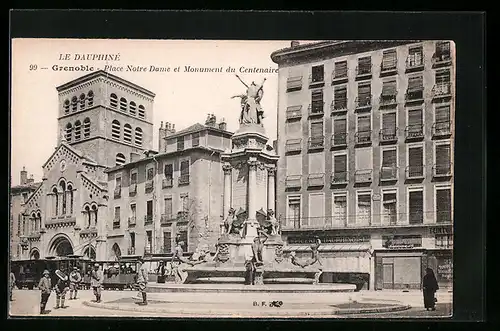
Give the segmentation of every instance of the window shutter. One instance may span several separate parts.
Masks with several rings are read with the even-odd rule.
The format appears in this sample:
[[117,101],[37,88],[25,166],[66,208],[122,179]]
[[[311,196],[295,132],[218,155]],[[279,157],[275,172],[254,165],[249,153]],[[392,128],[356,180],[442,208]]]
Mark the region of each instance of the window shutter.
[[415,109],[417,110],[412,110],[408,111],[408,125],[411,126],[422,125],[423,122],[422,117],[422,110],[420,109]]
[[450,108],[449,106],[446,106],[442,107],[436,108],[435,116],[435,120],[437,123],[441,123],[445,122],[448,123],[450,122]]
[[163,244],[164,252],[162,253],[167,253],[171,252],[171,232],[164,232],[163,237],[164,241]]
[[362,116],[358,117],[358,132],[363,132],[370,131],[371,129],[371,120],[369,116]]
[[371,93],[371,85],[369,84],[364,84],[362,85],[358,85],[358,95],[360,99],[364,99],[369,97]]
[[423,220],[423,193],[424,192],[420,191],[409,192],[409,202],[410,220],[410,224],[421,223]]
[[347,197],[343,195],[337,195],[339,196],[334,196],[334,215],[335,219],[334,224],[336,225],[340,225],[344,223],[347,217]]
[[313,102],[323,102],[323,90],[316,90],[311,92],[311,98]]
[[383,203],[385,204],[389,204],[396,203],[397,201],[396,193],[384,193],[383,196]]
[[312,69],[312,77],[313,81],[323,81],[324,79],[324,69],[323,65],[319,66],[313,66]]
[[450,43],[448,42],[439,42],[437,43],[436,44],[436,54],[439,56],[444,55],[448,55],[450,52]]
[[334,134],[339,134],[346,133],[347,131],[347,120],[345,119],[338,119],[334,120]]
[[313,122],[315,123],[311,123],[311,137],[322,137],[323,135],[323,122]]
[[336,105],[344,105],[346,104],[347,96],[347,88],[344,86],[338,86],[340,87],[335,87],[334,97],[334,101]]
[[437,207],[436,205],[437,216],[438,222],[447,222],[451,221],[451,190],[447,189],[443,189],[441,190],[437,190],[436,193],[436,201]]
[[423,88],[423,80],[422,76],[418,76],[416,77],[412,77],[408,79],[408,91],[411,92],[421,91]]
[[371,57],[363,57],[358,59],[358,63],[359,69],[361,72],[365,72],[370,70],[371,64]]
[[436,164],[439,166],[446,166],[450,164],[450,145],[437,145],[436,148]]
[[383,52],[382,68],[384,69],[395,68],[397,59],[396,50],[389,50]]
[[165,213],[168,217],[172,217],[172,198],[168,198],[164,200],[165,204]]
[[409,148],[409,166],[412,167],[419,167],[423,165],[423,148],[421,147],[415,147],[413,148]]
[[423,61],[423,50],[421,46],[417,47],[411,48],[409,50],[409,64],[414,66],[421,65]]
[[396,166],[397,162],[397,158],[396,160],[397,155],[396,150],[384,150],[382,156],[382,167],[388,167],[392,168]]
[[189,161],[182,161],[181,164],[181,175],[189,175]]
[[335,65],[335,77],[343,77],[347,76],[347,61],[342,61],[340,62],[336,62]]
[[396,89],[396,81],[394,80],[390,81],[387,81],[383,82],[382,91],[382,95],[385,96],[393,96],[397,94]]
[[382,116],[382,126],[385,134],[388,134],[395,133],[396,125],[396,113],[384,113]]
[[435,77],[435,82],[437,85],[441,84],[445,84],[450,82],[450,71],[448,70],[442,70],[444,71],[440,71],[436,72]]
[[347,155],[335,155],[334,158],[334,173],[345,173],[347,170]]

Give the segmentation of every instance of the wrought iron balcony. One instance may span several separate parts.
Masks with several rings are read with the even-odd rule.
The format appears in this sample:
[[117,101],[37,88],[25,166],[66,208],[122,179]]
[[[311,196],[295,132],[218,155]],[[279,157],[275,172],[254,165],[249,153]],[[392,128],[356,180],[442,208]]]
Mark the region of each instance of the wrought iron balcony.
[[406,72],[413,72],[420,71],[424,69],[423,54],[420,54],[420,58],[414,55],[409,55],[406,60]]
[[451,97],[451,82],[447,82],[445,83],[441,83],[434,85],[433,89],[432,90],[432,95],[433,99],[435,99],[446,98]]
[[447,66],[451,65],[452,61],[451,53],[449,52],[443,52],[439,54],[435,53],[434,52],[432,59],[432,67],[434,68]]
[[339,133],[334,133],[331,138],[331,144],[332,148],[346,147],[347,145],[347,138],[348,134],[346,132],[343,132]]
[[190,182],[190,175],[188,174],[182,174],[184,175],[180,175],[180,177],[178,179],[178,183],[179,187],[181,185],[188,185]]
[[371,169],[365,169],[363,170],[356,170],[355,173],[355,183],[371,183],[372,181],[372,176],[373,170]]
[[287,176],[285,180],[285,184],[286,188],[300,188],[302,185],[302,176],[300,175],[290,175],[292,176]]
[[287,92],[301,90],[302,86],[302,76],[294,76],[296,77],[291,77],[287,78]]
[[144,218],[144,224],[147,225],[152,224],[153,220],[153,216],[151,215],[145,215]]
[[120,227],[120,219],[114,219],[113,222],[113,229],[119,229]]
[[302,139],[298,138],[300,139],[290,139],[286,141],[285,150],[287,153],[300,152],[302,147]]
[[325,74],[323,72],[323,75],[313,76],[311,73],[309,76],[309,87],[318,87],[323,86],[325,82],[324,79]]
[[406,169],[406,179],[410,180],[415,179],[423,179],[424,177],[424,167],[423,165],[420,165],[416,166],[407,166]]
[[355,133],[355,141],[356,145],[364,145],[371,144],[372,140],[371,138],[372,132],[371,130],[367,131],[359,131]]
[[324,186],[325,182],[325,174],[323,173],[317,173],[313,174],[309,174],[308,177],[308,183],[307,181],[308,187],[317,187]]
[[131,227],[135,226],[136,224],[136,217],[129,217],[128,220],[128,226]]
[[160,224],[165,225],[172,222],[175,219],[172,214],[162,214],[160,218]]
[[379,101],[380,106],[384,106],[384,107],[397,105],[397,96],[396,94],[392,94],[390,95],[381,95]]
[[308,148],[309,150],[316,149],[323,149],[324,147],[324,136],[316,136],[314,137],[310,137],[308,140]]
[[346,70],[333,70],[332,73],[332,85],[335,84],[340,84],[345,82],[348,81],[348,72],[346,67]]
[[346,172],[335,172],[331,174],[331,185],[343,185],[348,183],[348,172],[344,171]]
[[424,138],[424,125],[419,124],[417,125],[411,125],[406,127],[405,130],[405,138],[407,141],[412,140],[420,140]]
[[162,188],[169,188],[173,187],[173,178],[171,177],[167,177],[169,178],[164,178],[162,181]]
[[320,102],[314,102],[310,104],[309,103],[308,111],[309,117],[319,117],[324,115],[324,102],[322,101]]
[[145,192],[148,193],[152,191],[153,191],[154,187],[154,181],[152,180],[147,180],[145,183]]
[[121,188],[118,188],[114,190],[114,199],[118,199],[121,198]]
[[451,122],[447,121],[448,122],[437,122],[433,124],[432,129],[432,134],[433,138],[446,138],[450,136],[451,134]]
[[380,180],[383,181],[394,181],[398,179],[398,167],[394,167],[396,166],[392,167],[381,167],[380,174]]
[[286,109],[286,119],[289,120],[300,119],[302,116],[302,105],[298,105],[300,106],[291,106]]
[[385,143],[385,144],[397,142],[398,138],[398,133],[399,129],[396,127],[392,128],[389,128],[381,129],[379,133],[379,139],[380,143]]
[[446,164],[434,164],[433,169],[433,177],[451,177],[452,175],[452,169],[453,171],[452,163],[448,163]]
[[347,110],[347,99],[341,99],[339,100],[333,100],[330,106],[331,112],[332,114],[341,113],[345,113]]
[[368,64],[370,65],[357,66],[356,69],[356,80],[368,79],[371,78],[372,74],[372,64]]
[[372,94],[365,96],[360,96],[356,97],[355,102],[356,111],[368,111],[371,109],[372,105]]
[[135,196],[137,193],[137,184],[133,183],[134,184],[130,184],[129,189],[129,196]]

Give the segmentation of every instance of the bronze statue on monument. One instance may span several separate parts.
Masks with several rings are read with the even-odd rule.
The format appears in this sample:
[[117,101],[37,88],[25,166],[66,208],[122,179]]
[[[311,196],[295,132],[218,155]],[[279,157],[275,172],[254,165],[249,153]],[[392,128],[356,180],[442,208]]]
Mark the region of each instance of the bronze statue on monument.
[[264,78],[261,84],[257,85],[254,81],[249,85],[246,83],[236,74],[236,76],[240,81],[247,89],[246,94],[236,95],[230,98],[235,98],[239,97],[241,100],[241,112],[239,121],[240,125],[259,124],[257,125],[263,126],[262,120],[263,118],[263,111],[260,102],[262,99],[264,93],[263,89],[263,85],[267,78]]

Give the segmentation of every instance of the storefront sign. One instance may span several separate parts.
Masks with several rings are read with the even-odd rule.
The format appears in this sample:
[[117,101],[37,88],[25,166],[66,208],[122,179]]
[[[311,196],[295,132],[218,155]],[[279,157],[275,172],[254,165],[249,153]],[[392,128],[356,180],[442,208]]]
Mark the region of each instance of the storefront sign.
[[[322,243],[330,243],[334,244],[337,243],[341,244],[346,243],[365,243],[370,241],[370,236],[318,236]],[[314,243],[316,239],[311,237],[288,237],[288,244],[310,244]]]
[[452,234],[452,228],[450,227],[432,227],[434,228],[430,228],[430,233],[433,234]]
[[414,236],[409,235],[411,236],[398,236],[390,237],[384,236],[383,239],[384,243],[384,247],[391,249],[404,249],[411,248],[422,247],[422,237],[418,235],[412,235]]
[[437,271],[437,275],[438,281],[451,281],[453,278],[453,266],[452,259],[439,259],[438,262]]

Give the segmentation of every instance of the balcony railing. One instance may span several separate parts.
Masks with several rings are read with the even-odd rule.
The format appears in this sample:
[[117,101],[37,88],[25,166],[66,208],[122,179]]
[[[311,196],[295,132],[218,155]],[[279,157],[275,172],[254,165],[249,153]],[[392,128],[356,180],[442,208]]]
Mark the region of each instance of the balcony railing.
[[423,165],[420,165],[416,166],[407,166],[406,169],[406,179],[422,179],[424,176],[424,167]]
[[380,180],[383,181],[393,181],[398,179],[398,167],[394,167],[396,166],[392,167],[382,167],[380,171]]
[[371,64],[369,65],[357,66],[356,69],[356,79],[366,79],[372,76],[372,66]]
[[308,149],[320,149],[324,148],[324,136],[318,136],[316,137],[310,137],[308,140]]
[[451,122],[437,122],[433,124],[432,128],[432,132],[433,138],[443,137],[447,137],[451,135]]
[[113,229],[119,229],[120,227],[120,219],[114,219],[113,222]]
[[164,225],[168,223],[170,223],[175,219],[172,214],[162,214],[160,218],[160,224]]
[[347,69],[345,70],[333,70],[332,73],[332,84],[339,84],[348,80],[348,74]]
[[396,105],[397,103],[397,98],[396,94],[392,94],[394,95],[381,95],[379,101],[379,102],[381,106],[385,106]]
[[398,128],[396,127],[394,128],[389,128],[381,129],[379,133],[379,139],[381,143],[390,143],[397,142],[398,138]]
[[117,189],[115,189],[114,192],[114,199],[119,199],[121,196],[121,188]]
[[135,255],[136,250],[135,247],[131,247],[127,249],[128,256],[129,255]]
[[309,105],[308,109],[309,117],[316,116],[320,116],[324,115],[324,102],[320,101],[322,102],[314,102]]
[[356,96],[355,105],[357,111],[365,110],[369,110],[372,106],[372,96],[371,94],[367,96],[363,96],[357,97]]
[[444,52],[440,54],[434,53],[434,54],[432,58],[432,64],[433,68],[445,66],[450,65],[452,61],[451,54],[450,52]]
[[342,99],[335,101],[335,100],[331,102],[330,108],[332,113],[342,113],[347,111],[347,99]]
[[424,69],[423,54],[419,54],[420,56],[413,55],[409,55],[406,60],[406,72],[410,72],[419,71]]
[[448,164],[434,164],[433,169],[433,176],[436,177],[448,177],[452,176],[452,172],[453,168],[451,163],[446,163]]
[[302,76],[294,76],[296,77],[291,77],[287,78],[287,92],[299,90],[302,88]]
[[137,184],[133,183],[134,184],[130,184],[129,189],[129,196],[135,196],[137,192]]
[[287,108],[286,113],[286,118],[287,120],[300,119],[302,116],[302,105],[298,106],[292,106]]
[[147,180],[145,183],[145,192],[147,193],[152,191],[154,187],[154,181],[152,180]]
[[408,140],[416,140],[423,139],[424,137],[424,126],[420,124],[416,125],[411,125],[406,127],[405,130],[405,139]]
[[334,133],[331,138],[331,146],[334,147],[343,147],[347,146],[347,138],[348,134],[346,132],[343,132],[339,133]]
[[152,224],[153,220],[153,216],[151,215],[145,215],[144,218],[144,223],[145,225]]
[[128,220],[128,226],[131,227],[135,226],[136,224],[136,217],[129,217]]
[[180,175],[180,177],[178,179],[178,185],[186,185],[190,183],[190,175],[188,174],[182,174],[184,175]]
[[302,184],[302,176],[300,175],[290,175],[292,176],[287,176],[285,180],[285,184],[286,188],[300,188]]
[[372,133],[371,129],[370,131],[359,131],[355,133],[355,143],[358,145],[366,144],[370,144],[372,140],[371,137]]
[[308,177],[308,187],[315,187],[324,186],[325,182],[325,174],[323,173],[316,173],[314,174],[309,174]]
[[355,183],[368,183],[372,182],[372,178],[373,170],[371,169],[365,169],[363,170],[356,170],[355,173]]
[[290,139],[286,141],[285,149],[287,153],[298,152],[302,151],[301,150],[302,139]]
[[432,90],[432,94],[434,99],[441,98],[451,97],[451,83],[449,82],[445,82],[447,83],[441,83],[434,85],[434,86]]
[[331,178],[331,185],[335,185],[346,184],[348,183],[348,172],[344,171],[345,172],[336,172],[332,173]]
[[320,75],[316,76],[316,77],[311,74],[310,76],[309,74],[309,86],[311,87],[316,86],[320,86],[324,84],[325,83],[324,78],[325,74],[323,72],[323,75]]
[[162,181],[162,188],[169,188],[173,187],[173,178],[171,177],[167,178],[164,178]]

